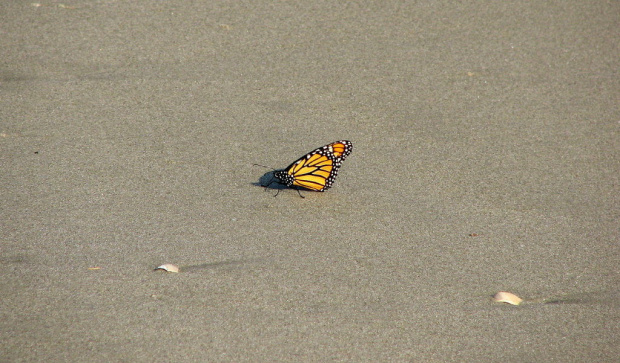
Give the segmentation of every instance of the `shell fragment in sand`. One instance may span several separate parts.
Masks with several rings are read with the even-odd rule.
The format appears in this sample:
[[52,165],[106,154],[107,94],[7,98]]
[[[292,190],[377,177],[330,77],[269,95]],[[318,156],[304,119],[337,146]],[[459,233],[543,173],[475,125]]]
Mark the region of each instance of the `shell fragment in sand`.
[[167,272],[178,273],[179,271],[179,267],[173,264],[164,264],[159,266],[154,270],[163,270]]
[[516,295],[509,292],[501,291],[493,296],[493,300],[496,302],[500,302],[507,303],[513,305],[519,305],[523,300]]

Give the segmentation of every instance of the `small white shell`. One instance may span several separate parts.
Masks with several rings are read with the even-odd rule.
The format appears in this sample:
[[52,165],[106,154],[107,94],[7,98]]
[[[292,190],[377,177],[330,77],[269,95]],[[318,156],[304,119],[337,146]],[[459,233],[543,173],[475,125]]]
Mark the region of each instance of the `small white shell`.
[[154,270],[163,270],[168,272],[177,273],[179,272],[179,267],[173,264],[164,264],[159,266]]
[[513,305],[519,305],[523,300],[516,295],[509,292],[499,291],[492,299],[496,302],[500,302],[507,303]]

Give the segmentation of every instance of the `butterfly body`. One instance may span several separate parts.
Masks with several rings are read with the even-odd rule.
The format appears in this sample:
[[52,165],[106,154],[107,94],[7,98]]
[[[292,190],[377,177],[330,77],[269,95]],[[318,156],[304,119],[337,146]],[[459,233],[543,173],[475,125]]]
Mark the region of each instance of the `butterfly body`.
[[352,142],[345,140],[337,141],[316,149],[300,158],[284,169],[275,172],[274,176],[280,183],[290,187],[296,187],[314,191],[322,192],[330,188],[334,182],[343,161],[352,151]]

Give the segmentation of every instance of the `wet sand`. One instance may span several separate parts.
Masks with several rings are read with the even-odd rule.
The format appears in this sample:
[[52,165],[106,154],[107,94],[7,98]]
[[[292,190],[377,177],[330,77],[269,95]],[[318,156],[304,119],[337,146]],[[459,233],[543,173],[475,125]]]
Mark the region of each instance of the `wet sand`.
[[[619,332],[620,100],[618,2],[571,1],[560,4],[511,2],[468,4],[339,3],[274,1],[248,2],[19,2],[0,4],[2,63],[0,68],[1,252],[0,361],[406,361],[611,362],[620,355]],[[321,193],[268,190],[256,185],[266,171],[253,163],[282,168],[312,149],[338,139],[350,139],[355,146],[331,190]],[[505,289],[527,300],[520,306],[492,303],[491,296]],[[181,266],[179,274],[152,271],[165,262]]]

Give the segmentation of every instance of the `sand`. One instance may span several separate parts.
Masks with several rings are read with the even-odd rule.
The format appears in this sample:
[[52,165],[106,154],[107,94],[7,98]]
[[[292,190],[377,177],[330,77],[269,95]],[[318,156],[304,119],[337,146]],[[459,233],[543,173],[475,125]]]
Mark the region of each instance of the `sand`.
[[[598,1],[461,3],[272,1],[242,2],[143,1],[13,1],[0,4],[2,63],[0,67],[1,255],[0,361],[90,362],[235,361],[585,362],[613,362],[620,356],[619,251],[620,220],[619,3]],[[282,168],[312,149],[341,138],[355,144],[332,189],[320,194],[258,186],[266,171],[253,163]],[[491,302],[497,291],[510,291],[526,301],[518,306]],[[152,270],[164,262],[181,266],[179,274]]]

